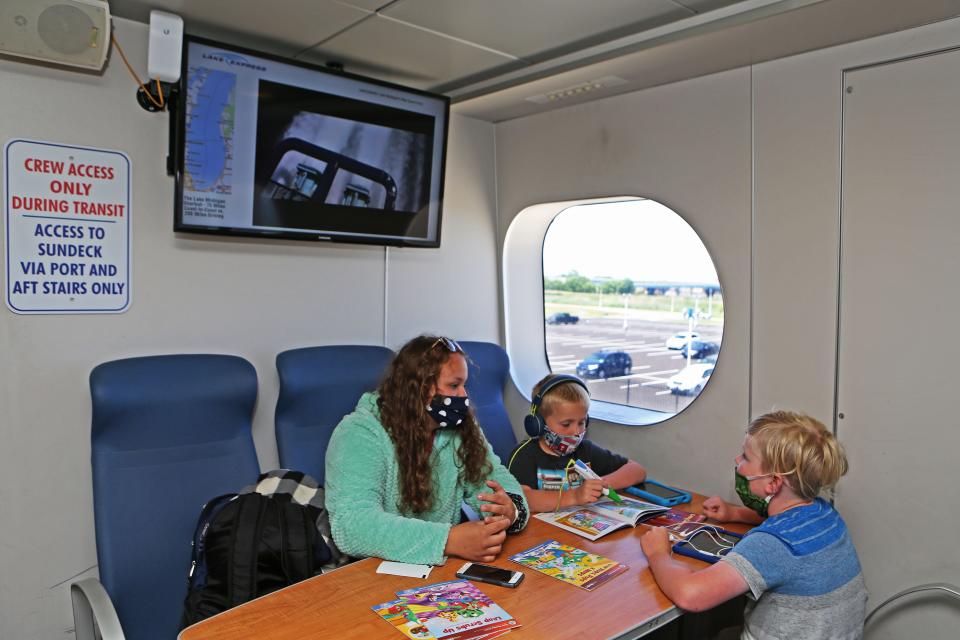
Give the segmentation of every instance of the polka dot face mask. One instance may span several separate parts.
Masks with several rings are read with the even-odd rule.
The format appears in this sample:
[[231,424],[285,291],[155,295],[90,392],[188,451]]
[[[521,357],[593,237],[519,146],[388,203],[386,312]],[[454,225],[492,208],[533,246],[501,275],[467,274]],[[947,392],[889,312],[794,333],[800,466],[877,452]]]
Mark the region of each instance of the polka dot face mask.
[[468,398],[464,396],[455,396],[435,395],[427,409],[428,415],[437,423],[440,428],[453,427],[460,426],[468,416],[470,403]]

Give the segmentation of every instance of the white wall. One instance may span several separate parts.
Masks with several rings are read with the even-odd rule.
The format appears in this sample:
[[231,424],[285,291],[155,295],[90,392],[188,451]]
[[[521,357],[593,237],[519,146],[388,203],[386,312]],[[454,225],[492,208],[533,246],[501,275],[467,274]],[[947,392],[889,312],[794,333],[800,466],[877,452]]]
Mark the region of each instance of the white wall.
[[[889,371],[872,371],[870,380],[856,372],[877,360],[847,361],[838,384],[847,392],[841,409],[835,406],[840,226],[848,243],[842,308],[846,318],[874,315],[867,308],[852,308],[865,292],[850,289],[868,280],[897,291],[883,270],[901,271],[894,266],[905,254],[917,256],[901,270],[916,275],[930,257],[936,265],[951,259],[931,241],[921,246],[912,227],[943,211],[955,211],[955,197],[946,197],[931,176],[955,175],[957,147],[903,151],[903,170],[889,176],[868,158],[847,157],[848,174],[840,172],[842,143],[844,70],[931,52],[960,45],[960,20],[951,20],[901,33],[761,65],[754,70],[755,139],[756,249],[753,373],[753,409],[757,414],[773,406],[806,406],[831,426],[850,450],[851,471],[840,484],[836,504],[846,515],[858,547],[873,606],[900,590],[924,582],[958,581],[954,534],[960,519],[946,501],[923,489],[924,485],[946,488],[941,497],[960,481],[954,460],[956,430],[943,407],[950,397],[938,393],[936,402],[928,401],[926,379],[938,379],[929,362],[923,363],[916,345],[885,332],[893,321],[911,312],[892,301],[864,325],[870,336],[886,335],[873,344]],[[956,112],[954,97],[937,99],[894,81],[881,88],[874,82],[874,100],[889,100],[881,91],[900,98],[902,126],[897,127],[889,105],[880,105],[888,116],[883,126],[854,86],[861,119],[859,140],[917,134],[914,127],[938,109],[943,122]],[[956,638],[960,609],[956,600],[928,597],[904,600],[895,614],[879,620],[870,637],[892,639],[911,637],[919,627],[924,638]],[[878,208],[873,226],[868,213],[852,220],[840,208],[841,188],[880,197],[892,179],[911,182],[903,191],[924,193],[911,203],[923,212],[900,208],[893,215]],[[913,79],[947,97],[955,82],[956,70],[944,77],[924,67],[902,62],[884,69],[923,76]],[[900,304],[924,306],[923,300],[940,300],[942,289],[933,278],[911,277],[911,293]],[[849,251],[893,237],[910,247],[898,256],[891,252],[870,260]],[[949,244],[960,234],[960,218],[946,214],[943,226],[928,230]],[[910,407],[908,424],[892,408]],[[854,412],[847,420],[837,420],[838,411]],[[866,411],[854,410],[871,402],[870,420]],[[875,123],[863,125],[864,111]],[[887,386],[878,390],[876,380],[885,380]],[[902,510],[892,505],[911,503]]]
[[500,342],[496,234],[493,124],[454,115],[449,140],[441,247],[437,250],[389,248],[387,346],[397,348],[413,335],[423,332],[433,332],[467,340]]
[[[747,417],[750,280],[750,69],[742,69],[506,122],[497,125],[497,161],[501,229],[505,230],[516,213],[534,203],[598,196],[639,195],[662,202],[687,220],[705,241],[724,288],[724,348],[718,371],[697,401],[663,427],[636,428],[599,424],[591,427],[592,437],[641,461],[658,480],[704,491],[730,485],[732,459]],[[730,442],[729,453],[720,445]]]
[[[732,467],[748,417],[776,407],[808,411],[829,425],[834,425],[839,261],[842,70],[960,44],[960,21],[953,20],[883,37],[501,123],[497,127],[498,198],[502,231],[525,206],[547,201],[629,194],[648,196],[674,209],[700,233],[716,262],[725,298],[724,350],[716,373],[700,398],[679,416],[657,426],[632,428],[603,424],[591,426],[593,438],[646,464],[652,477],[705,493],[717,492],[734,501]],[[945,503],[930,523],[897,521],[895,504],[912,499],[918,489],[905,479],[892,494],[870,489],[886,468],[878,462],[854,467],[856,491],[839,493],[837,507],[873,504],[873,525],[898,530],[895,539],[909,541],[912,526],[940,528],[940,551],[904,544],[878,552],[864,544],[861,553],[873,605],[908,584],[897,583],[897,571],[872,572],[871,567],[899,563],[928,567],[938,553],[951,553],[958,518]],[[954,638],[960,613],[955,603],[927,600],[912,612],[881,621],[872,638],[908,638],[922,618],[924,638]],[[916,420],[925,424],[926,446],[933,447],[954,424],[917,406]],[[960,479],[959,472],[943,469],[941,477],[953,487]],[[524,410],[523,400],[511,392],[510,402],[515,414]],[[948,233],[960,234],[960,218],[956,217]],[[943,580],[939,572],[927,580]]]
[[[90,409],[88,374],[97,363],[127,356],[180,352],[220,352],[242,355],[255,365],[261,385],[253,429],[262,469],[278,465],[272,422],[278,384],[273,359],[283,349],[309,345],[347,343],[384,344],[396,348],[419,331],[436,330],[464,339],[498,339],[492,125],[454,115],[451,122],[441,249],[389,249],[361,246],[193,236],[173,233],[173,180],[165,174],[168,115],[147,113],[134,103],[135,86],[115,50],[102,76],[0,59],[0,84],[5,90],[0,106],[0,140],[28,138],[124,151],[132,158],[132,305],[123,315],[61,316],[20,316],[0,308],[0,398],[3,402],[0,444],[0,640],[41,640],[68,635],[72,628],[68,587],[74,576],[95,574],[89,442]],[[143,74],[146,67],[146,25],[116,19],[116,34],[133,65]],[[433,290],[444,292],[444,304],[435,304]]]
[[[960,430],[943,427],[955,411],[956,351],[945,339],[924,340],[921,336],[944,336],[960,311],[960,300],[953,293],[960,268],[960,255],[957,251],[960,150],[960,128],[955,126],[960,105],[960,49],[847,72],[844,85],[854,90],[844,97],[840,326],[837,405],[838,426],[850,453],[851,473],[838,497],[848,524],[858,532],[858,547],[864,557],[885,557],[895,547],[899,562],[871,563],[864,568],[867,582],[884,588],[875,592],[882,599],[908,586],[933,582],[956,582],[960,572],[960,554],[935,551],[953,544],[952,514],[944,514],[944,505],[956,503]],[[954,601],[952,619],[943,610],[933,621],[926,607],[886,608],[901,631],[939,622],[943,631],[960,622],[960,602]],[[866,499],[877,495],[903,495],[909,486],[910,499],[897,503],[896,525],[879,524],[876,502]]]

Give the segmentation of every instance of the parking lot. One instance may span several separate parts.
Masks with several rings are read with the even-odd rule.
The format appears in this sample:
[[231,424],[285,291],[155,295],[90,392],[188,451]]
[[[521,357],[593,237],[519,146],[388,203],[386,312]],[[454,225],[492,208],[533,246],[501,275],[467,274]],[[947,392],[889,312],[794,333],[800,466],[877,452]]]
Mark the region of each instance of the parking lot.
[[[545,325],[548,360],[553,372],[576,374],[576,365],[592,353],[601,350],[625,351],[633,360],[629,375],[619,375],[603,379],[585,378],[594,399],[672,413],[679,412],[694,400],[695,396],[673,395],[667,387],[668,380],[687,366],[687,360],[679,351],[667,349],[664,342],[677,332],[688,330],[686,323],[679,320],[675,323],[628,318],[625,328],[623,319],[607,318],[585,318],[574,324]],[[695,329],[704,341],[721,342],[722,330],[720,326],[701,325]]]

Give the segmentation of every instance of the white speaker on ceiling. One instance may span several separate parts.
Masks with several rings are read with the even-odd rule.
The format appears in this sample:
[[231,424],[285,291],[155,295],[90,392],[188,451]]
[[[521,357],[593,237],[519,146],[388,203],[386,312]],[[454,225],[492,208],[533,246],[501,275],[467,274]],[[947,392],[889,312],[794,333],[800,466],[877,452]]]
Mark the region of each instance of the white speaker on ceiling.
[[99,70],[103,67],[109,46],[110,36],[110,12],[107,0],[1,0],[0,5],[0,54],[22,57],[63,65]]

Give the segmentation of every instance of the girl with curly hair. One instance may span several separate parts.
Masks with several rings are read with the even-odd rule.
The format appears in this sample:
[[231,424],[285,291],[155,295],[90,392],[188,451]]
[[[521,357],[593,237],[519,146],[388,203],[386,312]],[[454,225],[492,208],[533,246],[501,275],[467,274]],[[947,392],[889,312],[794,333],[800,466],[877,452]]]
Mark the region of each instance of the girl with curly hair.
[[[326,456],[326,500],[334,539],[341,551],[354,556],[374,556],[397,561],[426,564],[441,564],[447,555],[477,561],[492,561],[498,554],[507,533],[521,530],[527,523],[527,505],[519,484],[494,456],[469,405],[465,387],[468,374],[467,356],[453,339],[435,336],[418,336],[403,346],[390,364],[377,391],[362,396],[354,412],[344,417],[331,437]],[[484,517],[480,520],[460,523],[463,501]]]

